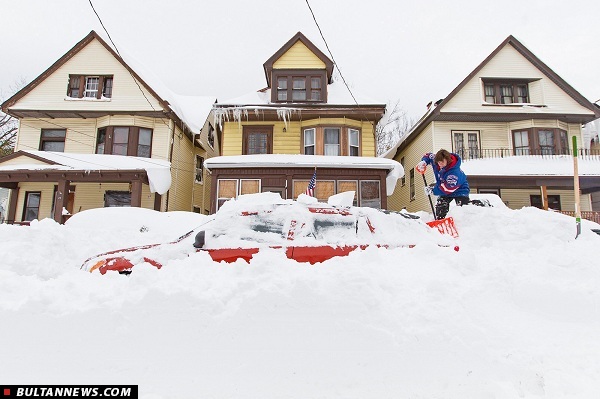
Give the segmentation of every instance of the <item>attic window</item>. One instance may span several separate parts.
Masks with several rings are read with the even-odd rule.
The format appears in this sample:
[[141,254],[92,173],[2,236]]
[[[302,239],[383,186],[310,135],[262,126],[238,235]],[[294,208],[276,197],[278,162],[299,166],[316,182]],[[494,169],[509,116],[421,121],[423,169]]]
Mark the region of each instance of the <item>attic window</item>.
[[273,70],[272,82],[276,85],[272,89],[272,102],[300,102],[304,103],[317,102],[326,102],[326,70]]
[[92,75],[88,76],[82,75],[69,75],[69,80],[67,92],[67,96],[71,98],[94,98],[98,99],[105,98],[112,98],[113,76]]
[[514,103],[523,104],[530,102],[529,95],[529,80],[487,79],[483,79],[484,89],[484,102],[490,104],[501,104],[505,105]]

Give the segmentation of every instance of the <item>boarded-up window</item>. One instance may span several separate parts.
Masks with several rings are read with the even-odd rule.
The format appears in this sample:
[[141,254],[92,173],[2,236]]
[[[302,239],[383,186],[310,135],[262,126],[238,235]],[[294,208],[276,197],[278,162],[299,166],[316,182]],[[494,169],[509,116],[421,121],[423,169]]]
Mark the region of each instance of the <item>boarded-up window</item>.
[[259,193],[260,191],[260,180],[256,179],[251,179],[253,180],[241,180],[240,183],[240,194],[250,194]]
[[296,180],[294,181],[293,182],[293,199],[297,199],[300,194],[304,194],[305,193],[309,183],[309,180]]
[[335,181],[328,181],[318,180],[315,191],[315,196],[318,200],[322,202],[326,202],[329,197],[335,194]]
[[338,186],[337,193],[347,192],[350,191],[354,191],[355,193],[353,201],[353,206],[357,206],[358,204],[357,200],[358,196],[357,197],[358,189],[358,181],[352,181],[340,180],[337,184]]
[[218,179],[217,196],[217,202],[218,200],[217,208],[221,207],[223,203],[229,199],[237,197],[237,189],[238,179]]

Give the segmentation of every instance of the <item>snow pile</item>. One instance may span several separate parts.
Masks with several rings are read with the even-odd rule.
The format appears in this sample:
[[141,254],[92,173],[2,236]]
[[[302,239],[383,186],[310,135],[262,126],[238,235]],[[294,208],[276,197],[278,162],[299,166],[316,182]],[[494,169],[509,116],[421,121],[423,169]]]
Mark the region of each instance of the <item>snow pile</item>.
[[[171,241],[208,220],[207,216],[189,213],[168,214],[132,208],[90,210],[74,215],[65,226],[46,219],[27,227],[0,225],[0,292],[1,348],[0,377],[9,384],[139,384],[140,398],[255,398],[259,397],[434,398],[595,398],[600,390],[600,290],[600,269],[595,260],[600,237],[589,229],[599,227],[585,222],[582,235],[576,240],[574,218],[532,208],[517,210],[469,206],[450,210],[459,231],[459,253],[425,240],[412,248],[380,249],[373,247],[315,265],[297,263],[276,250],[261,250],[250,263],[216,264],[203,252],[170,261],[160,270],[146,264],[137,265],[132,275],[86,273],[79,269],[83,260],[99,252],[140,244]],[[386,231],[400,230],[393,218],[382,218]],[[239,233],[235,224],[230,224],[231,235]]]

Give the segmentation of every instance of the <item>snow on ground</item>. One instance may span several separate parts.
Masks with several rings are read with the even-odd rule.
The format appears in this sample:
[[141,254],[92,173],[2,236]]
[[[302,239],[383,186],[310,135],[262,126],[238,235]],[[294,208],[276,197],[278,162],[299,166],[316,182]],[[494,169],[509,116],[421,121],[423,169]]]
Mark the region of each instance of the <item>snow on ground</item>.
[[0,360],[0,377],[5,384],[138,384],[141,398],[466,398],[597,398],[600,386],[600,269],[597,258],[600,236],[591,232],[592,223],[585,223],[582,235],[575,240],[575,219],[533,208],[520,209],[467,207],[450,209],[459,231],[460,252],[421,240],[415,248],[369,249],[313,265],[288,260],[279,250],[263,249],[250,263],[216,264],[203,252],[170,261],[160,271],[147,264],[137,265],[131,275],[89,273],[79,269],[84,260],[97,253],[134,245],[170,241],[207,221],[207,216],[184,212],[162,213],[136,208],[97,209],[74,215],[65,226],[46,219],[27,227],[0,225]]

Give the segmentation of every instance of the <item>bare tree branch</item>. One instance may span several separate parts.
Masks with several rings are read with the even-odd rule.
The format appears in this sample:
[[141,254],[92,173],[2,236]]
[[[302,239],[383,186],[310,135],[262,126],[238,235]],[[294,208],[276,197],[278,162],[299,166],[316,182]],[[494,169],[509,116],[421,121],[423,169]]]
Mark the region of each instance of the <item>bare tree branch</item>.
[[410,129],[414,124],[414,120],[408,116],[405,110],[400,105],[398,100],[391,111],[386,112],[386,115],[381,119],[376,128],[376,143],[377,155],[383,154],[395,145]]
[[[0,157],[3,157],[14,152],[18,130],[18,121],[9,115],[5,114],[0,111]],[[19,80],[9,87],[10,93],[15,93],[25,86],[26,82],[24,78],[20,78]],[[4,95],[0,90],[0,104],[6,99]]]

